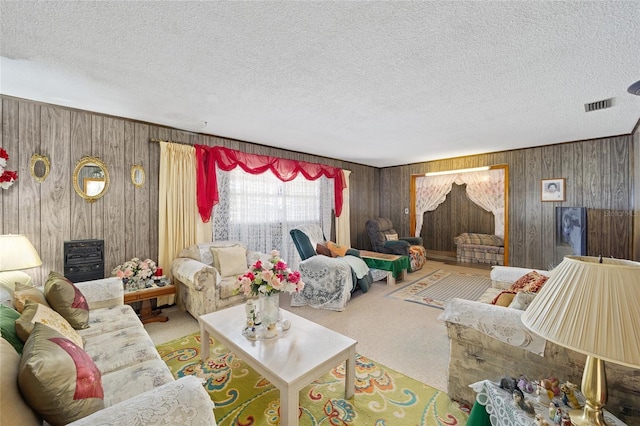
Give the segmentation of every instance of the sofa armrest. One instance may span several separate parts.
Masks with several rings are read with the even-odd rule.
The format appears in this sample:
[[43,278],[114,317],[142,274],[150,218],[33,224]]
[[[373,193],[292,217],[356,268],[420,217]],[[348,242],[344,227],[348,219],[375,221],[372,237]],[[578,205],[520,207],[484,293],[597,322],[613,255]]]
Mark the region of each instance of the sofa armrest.
[[390,253],[398,255],[409,255],[409,249],[410,245],[407,241],[399,240],[393,240],[389,241],[384,241],[384,248],[390,250]]
[[411,245],[423,245],[423,239],[420,237],[402,237],[398,239],[409,243]]
[[193,287],[196,291],[201,291],[206,288],[214,288],[220,279],[220,276],[217,270],[213,267],[189,258],[175,258],[171,264],[171,271],[174,278],[177,279],[185,285]]
[[186,376],[177,380],[155,388],[124,401],[96,412],[71,424],[75,426],[89,426],[138,425],[142,426],[161,425],[217,425],[213,413],[214,405],[209,395],[202,385],[202,380],[194,376]]
[[[535,269],[507,266],[493,266],[493,267],[490,273],[490,277],[492,281],[492,287],[497,288],[505,289],[507,288],[521,277],[534,270]],[[551,272],[537,269],[535,270],[543,275],[549,276]]]
[[529,330],[521,321],[521,315],[525,311],[463,299],[455,298],[445,304],[445,309],[438,319],[448,322],[462,325],[471,328],[497,340],[529,351],[543,357],[546,340]]
[[115,307],[124,304],[124,292],[122,280],[116,277],[80,282],[74,284],[82,293],[87,300],[90,310]]

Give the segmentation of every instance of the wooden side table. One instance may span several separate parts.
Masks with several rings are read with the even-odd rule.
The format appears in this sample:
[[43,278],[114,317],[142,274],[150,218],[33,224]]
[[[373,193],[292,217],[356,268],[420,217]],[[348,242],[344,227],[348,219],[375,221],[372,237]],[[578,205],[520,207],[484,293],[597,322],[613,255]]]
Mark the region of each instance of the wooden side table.
[[171,295],[176,293],[176,289],[174,285],[169,284],[161,287],[156,286],[131,292],[125,292],[124,297],[124,303],[142,302],[142,305],[139,316],[143,324],[154,322],[165,322],[169,319],[161,314],[161,309],[152,310],[151,300],[163,296]]
[[363,260],[369,267],[388,271],[387,278],[387,285],[396,285],[396,279],[400,280],[404,280],[406,272],[410,269],[410,264],[408,256],[397,255],[381,253],[364,250],[360,250],[360,255]]

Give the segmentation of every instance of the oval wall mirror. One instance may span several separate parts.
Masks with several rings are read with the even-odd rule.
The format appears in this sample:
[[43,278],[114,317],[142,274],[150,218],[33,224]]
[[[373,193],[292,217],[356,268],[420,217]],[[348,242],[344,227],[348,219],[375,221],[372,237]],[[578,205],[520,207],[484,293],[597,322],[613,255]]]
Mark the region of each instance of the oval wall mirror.
[[73,176],[73,182],[74,188],[78,195],[89,202],[94,202],[104,196],[109,186],[109,175],[107,167],[103,161],[96,157],[83,157],[76,165]]
[[30,172],[33,178],[38,182],[43,182],[47,177],[50,171],[50,162],[48,157],[33,153],[30,162]]
[[138,188],[142,187],[145,181],[145,171],[142,165],[137,164],[132,166],[131,171],[131,179],[134,186]]

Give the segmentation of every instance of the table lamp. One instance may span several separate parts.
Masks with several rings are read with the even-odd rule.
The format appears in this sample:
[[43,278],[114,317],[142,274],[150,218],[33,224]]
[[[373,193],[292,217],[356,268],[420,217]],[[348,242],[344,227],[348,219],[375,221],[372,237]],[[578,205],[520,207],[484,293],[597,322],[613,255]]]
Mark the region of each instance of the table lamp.
[[640,368],[640,308],[640,263],[626,260],[578,256],[566,256],[562,262],[553,270],[549,279],[521,317],[524,325],[547,340],[580,353],[587,355],[581,386],[581,390],[586,399],[584,410],[573,410],[569,412],[573,425],[605,425],[603,410],[607,400],[607,388],[604,361],[611,362],[634,368]]
[[10,235],[0,235],[0,272],[7,271],[21,270],[41,266],[42,262],[36,250],[27,238],[22,235]]

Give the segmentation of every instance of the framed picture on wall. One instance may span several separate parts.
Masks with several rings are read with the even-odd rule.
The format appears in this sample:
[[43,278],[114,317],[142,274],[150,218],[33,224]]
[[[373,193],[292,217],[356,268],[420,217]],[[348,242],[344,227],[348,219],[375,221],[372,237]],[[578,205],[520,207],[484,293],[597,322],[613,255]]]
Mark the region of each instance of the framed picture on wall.
[[584,207],[556,207],[556,251],[561,258],[567,255],[587,255],[587,209]]
[[565,178],[556,178],[554,179],[541,179],[541,201],[549,201],[556,202],[565,201]]

